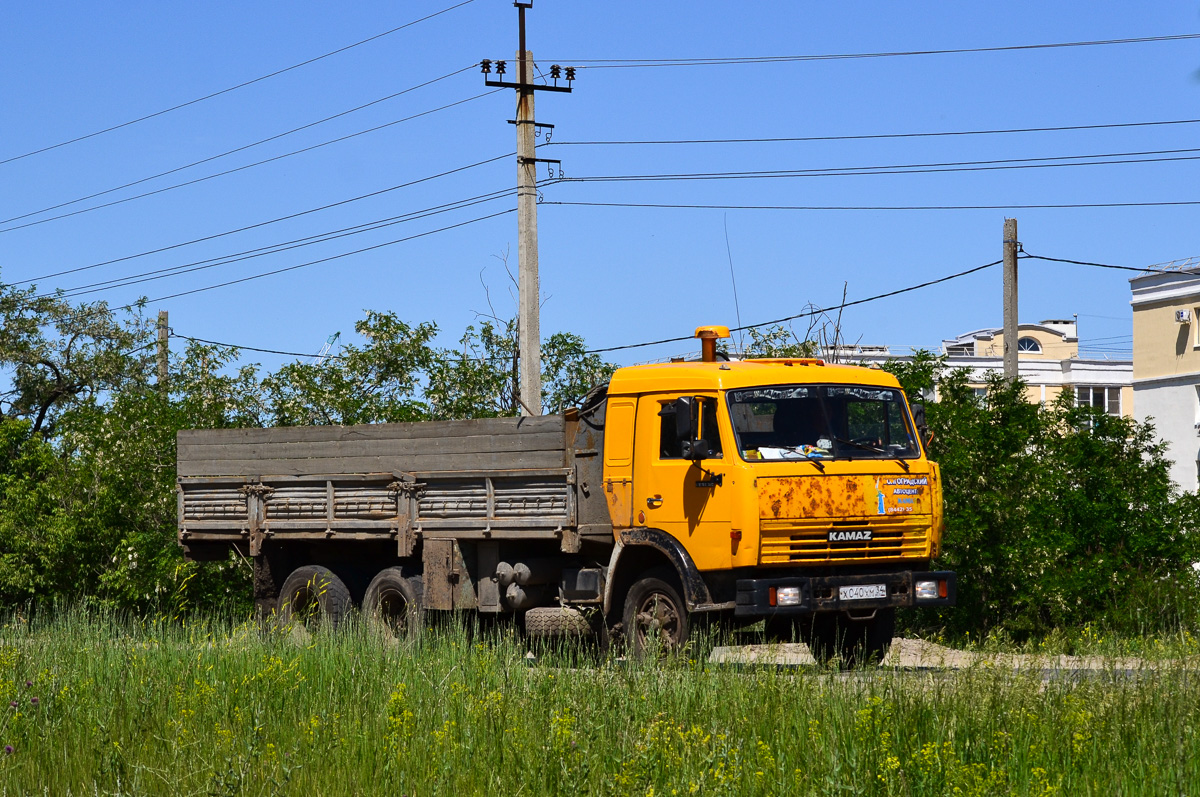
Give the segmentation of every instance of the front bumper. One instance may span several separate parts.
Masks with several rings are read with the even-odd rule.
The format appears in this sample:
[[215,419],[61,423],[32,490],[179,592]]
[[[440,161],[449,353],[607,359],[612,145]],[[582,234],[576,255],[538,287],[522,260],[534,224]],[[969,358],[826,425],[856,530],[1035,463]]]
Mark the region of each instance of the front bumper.
[[[956,599],[956,573],[951,571],[902,571],[877,574],[838,575],[823,577],[793,577],[750,579],[739,579],[736,583],[736,599],[735,616],[764,616],[806,614],[816,612],[859,610],[872,610],[882,608],[924,606],[953,606]],[[840,586],[881,585],[886,587],[886,597],[845,600],[840,599]],[[796,605],[784,606],[772,605],[771,595],[787,587],[799,588],[799,601]],[[934,581],[939,583],[938,597],[917,599],[915,587],[918,581]],[[944,596],[940,587],[944,583]]]

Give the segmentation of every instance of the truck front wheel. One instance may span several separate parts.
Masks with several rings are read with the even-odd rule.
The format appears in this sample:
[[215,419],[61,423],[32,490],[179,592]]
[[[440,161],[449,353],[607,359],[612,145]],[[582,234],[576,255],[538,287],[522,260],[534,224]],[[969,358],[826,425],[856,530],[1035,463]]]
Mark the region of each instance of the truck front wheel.
[[687,642],[690,624],[687,609],[674,573],[664,568],[650,571],[631,587],[626,597],[622,619],[626,637],[631,653],[636,656],[642,656],[648,651],[659,651],[665,653],[681,650]]
[[279,613],[283,625],[314,632],[322,623],[336,628],[352,606],[350,592],[340,578],[326,567],[309,565],[298,568],[289,575],[281,587],[279,601]]

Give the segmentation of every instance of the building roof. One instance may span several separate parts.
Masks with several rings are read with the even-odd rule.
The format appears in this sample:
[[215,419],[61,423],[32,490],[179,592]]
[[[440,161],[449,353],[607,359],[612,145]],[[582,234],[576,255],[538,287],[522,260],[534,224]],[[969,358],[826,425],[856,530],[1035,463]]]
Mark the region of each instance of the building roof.
[[[1192,298],[1200,293],[1200,263],[1189,267],[1174,269],[1162,269],[1138,275],[1130,279],[1132,297],[1131,305],[1135,307],[1151,303]],[[1194,263],[1199,259],[1193,258],[1183,262]]]
[[[1059,336],[1066,343],[1073,343],[1077,341],[1074,321],[1051,319],[1035,324],[1018,324],[1018,333],[1037,331]],[[946,339],[942,341],[944,347],[959,347],[971,344],[977,340],[992,340],[998,335],[1003,334],[1003,327],[992,327],[980,329],[965,333],[953,339]]]

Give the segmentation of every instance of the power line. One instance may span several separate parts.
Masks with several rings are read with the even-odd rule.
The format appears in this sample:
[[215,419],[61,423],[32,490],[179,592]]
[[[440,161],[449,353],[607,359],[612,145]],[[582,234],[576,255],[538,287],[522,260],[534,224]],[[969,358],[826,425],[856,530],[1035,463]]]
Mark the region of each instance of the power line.
[[510,188],[456,202],[416,211],[363,224],[223,256],[180,265],[167,267],[71,288],[41,297],[71,298],[94,293],[194,272],[338,239],[429,217],[506,197],[512,193]]
[[[731,328],[730,332],[747,330],[760,327],[780,324],[802,318],[810,317],[899,295],[932,286],[975,273],[1000,264],[1002,260],[992,262],[936,279],[880,294],[824,308],[807,311],[778,319]],[[681,336],[666,339],[588,350],[587,354],[603,353],[669,343],[691,340],[693,336]]]
[[18,155],[0,161],[2,165],[36,155],[120,129],[223,95],[316,62],[397,32],[469,4],[475,0],[464,0],[457,4],[383,32],[298,63],[267,74],[137,118],[80,136]]
[[[259,348],[255,346],[243,346],[239,343],[223,343],[219,341],[209,341],[202,337],[193,337],[189,335],[180,335],[173,331],[170,337],[176,337],[196,343],[207,343],[211,346],[222,346],[226,348],[240,349],[246,352],[261,352],[265,354],[281,354],[289,356],[314,356],[312,352],[282,352],[278,349]],[[512,356],[508,354],[492,356],[460,356],[457,361],[480,362],[511,362]],[[340,354],[326,354],[324,358],[332,360],[349,360],[348,356]],[[147,346],[141,348],[148,348],[157,344],[152,342]],[[141,349],[133,349],[132,354]]]
[[[1200,160],[1200,155],[1169,154],[1200,152],[1200,148],[1104,154],[1001,159],[936,163],[838,167],[814,169],[794,169],[691,173],[668,173],[633,175],[607,175],[564,178],[564,182],[594,183],[599,182],[654,182],[741,179],[762,179],[841,176],[869,176],[903,174],[923,174],[1125,164]],[[1138,157],[1159,155],[1164,157]],[[1106,157],[1110,160],[1093,160]]]
[[547,146],[594,146],[643,145],[689,145],[810,142],[920,138],[1072,131],[1197,124],[1200,119],[1173,120],[1039,127],[898,133],[838,135],[791,137],[701,139],[627,140],[551,141]]
[[224,171],[116,200],[22,224],[0,229],[1,234],[125,203],[214,179],[324,147],[438,112],[479,99],[504,89],[495,89],[483,93],[400,119],[269,158]]
[[1144,273],[1178,274],[1183,272],[1149,267],[1134,267],[1077,260],[1051,257],[1032,254],[1023,251],[1022,259],[1036,259],[1046,261],[1116,270]]
[[[313,353],[302,353],[261,348],[215,341],[179,334],[172,332],[169,337],[191,341],[192,342],[248,351],[298,357],[314,357]],[[334,359],[341,360],[346,359],[343,355],[325,354],[326,359]]]
[[645,59],[551,59],[575,64],[579,69],[618,68],[639,68],[730,65],[886,58],[937,55],[1004,52],[1165,42],[1189,40],[1200,38],[1199,33],[1173,35],[1004,46],[853,53],[734,57]]
[[432,175],[305,210],[234,229],[138,253],[52,273],[29,279],[8,283],[15,286],[88,270],[155,254],[220,238],[307,215],[380,195],[512,157],[514,153],[510,152]]
[[[85,312],[81,312],[76,318],[82,319],[123,310],[131,310],[149,304],[238,284],[327,262],[374,250],[461,227],[478,222],[515,212],[515,207],[510,209],[460,222],[440,228],[347,252],[253,275],[246,277],[151,299],[143,299],[123,305],[110,308],[105,302],[98,302]],[[42,301],[52,302],[61,300],[56,296],[34,296],[17,302],[18,307],[31,307]]]
[[1132,340],[1132,335],[1126,334],[1127,335],[1106,336],[1102,337],[1086,338],[1079,339],[1079,344],[1088,343],[1105,342],[1106,345],[1114,343],[1129,342]]
[[872,206],[826,205],[751,205],[717,204],[651,203],[568,201],[554,201],[546,200],[541,205],[631,208],[684,209],[815,211],[899,211],[1054,209],[1119,208],[1130,207],[1191,206],[1200,205],[1200,200],[1131,202],[1088,203],[964,205],[876,205]]
[[105,195],[210,162],[305,130],[400,96],[441,81],[475,68],[475,63],[464,68],[341,112],[236,148],[117,186],[6,219],[0,220],[0,225],[27,218]]
[[[253,275],[216,284],[146,300],[146,303],[154,303],[247,282],[328,262],[446,231],[515,212],[514,208],[505,210],[432,230],[343,253]],[[129,309],[140,303],[131,303],[118,309]]]

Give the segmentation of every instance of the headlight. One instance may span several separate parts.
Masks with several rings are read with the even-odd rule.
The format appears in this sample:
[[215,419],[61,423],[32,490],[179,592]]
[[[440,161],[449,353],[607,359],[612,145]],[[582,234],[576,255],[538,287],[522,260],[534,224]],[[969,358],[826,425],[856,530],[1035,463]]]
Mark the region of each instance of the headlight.
[[915,587],[915,595],[917,600],[936,600],[939,596],[939,589],[937,581],[917,581]]
[[802,599],[800,586],[791,586],[789,587],[778,587],[776,593],[776,606],[797,606],[801,604]]

